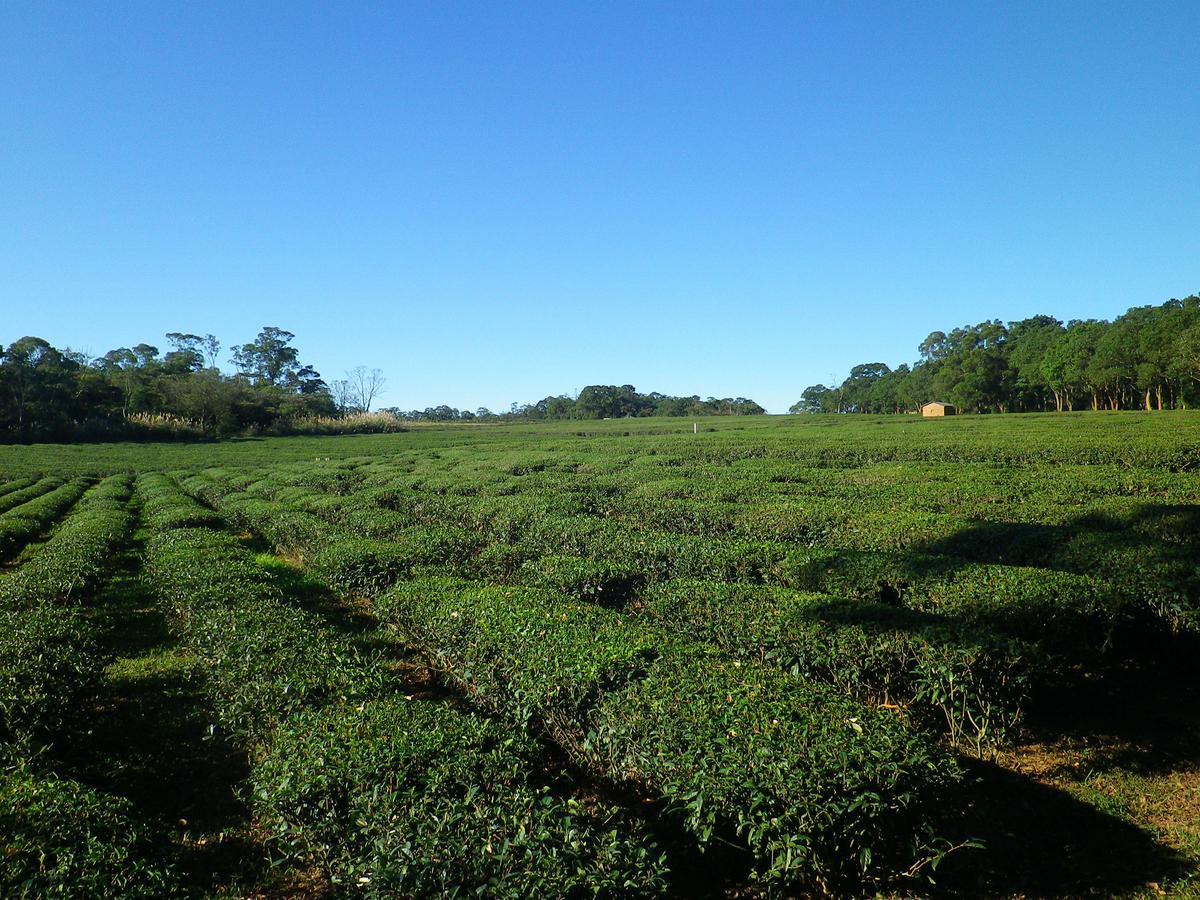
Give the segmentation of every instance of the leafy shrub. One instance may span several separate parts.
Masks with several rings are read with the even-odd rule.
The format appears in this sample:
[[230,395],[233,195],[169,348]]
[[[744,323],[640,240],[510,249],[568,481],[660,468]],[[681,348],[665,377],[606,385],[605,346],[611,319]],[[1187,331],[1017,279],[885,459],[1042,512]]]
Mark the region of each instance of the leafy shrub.
[[270,577],[231,536],[204,529],[176,529],[153,536],[147,544],[147,580],[165,604],[171,619],[189,647],[202,659],[221,722],[236,732],[259,736],[282,719],[307,706],[365,697],[387,685],[389,674],[347,640],[314,631],[313,619],[302,611],[280,604],[281,594]]
[[765,664],[827,682],[856,697],[875,704],[902,704],[923,721],[946,728],[954,740],[965,738],[976,743],[1000,740],[1016,725],[1029,688],[1030,670],[1035,668],[1033,648],[938,617],[867,600],[840,600],[827,595],[803,593],[755,585],[678,580],[651,587],[640,600],[638,611],[671,632],[713,644],[744,660]]
[[15,491],[23,489],[34,484],[37,479],[25,477],[27,478],[19,478],[6,481],[0,484],[0,497],[5,496]]
[[269,753],[252,773],[256,815],[287,857],[331,872],[336,885],[365,888],[374,895],[436,896],[461,894],[504,897],[553,896],[630,896],[656,894],[664,887],[664,863],[642,831],[634,828],[612,808],[560,800],[527,781],[538,757],[536,746],[488,720],[462,715],[444,706],[394,697],[353,707],[337,706],[296,716],[279,729]]
[[366,539],[345,539],[329,544],[313,557],[313,569],[338,592],[350,595],[374,595],[418,568],[431,569],[450,567],[466,559],[477,544],[469,534],[458,529],[416,527],[407,530],[389,542]]
[[578,761],[607,778],[630,781],[670,802],[685,829],[704,847],[716,840],[737,838],[754,856],[756,877],[775,888],[812,879],[834,881],[891,870],[915,836],[925,832],[923,805],[958,777],[954,762],[891,715],[872,711],[827,687],[736,661],[718,651],[671,637],[662,631],[595,606],[567,602],[543,591],[479,586],[447,580],[403,583],[377,600],[378,613],[483,703],[515,720],[541,727]]
[[147,473],[139,477],[136,484],[137,498],[141,505],[142,520],[151,530],[160,531],[178,528],[217,527],[223,524],[220,515],[197,502],[182,491],[176,482],[168,476],[158,473]]
[[65,484],[25,501],[0,515],[0,560],[10,557],[47,528],[79,499],[88,488],[88,482],[84,479],[73,479]]
[[77,609],[44,605],[28,609],[0,608],[0,741],[20,741],[34,736],[45,737],[56,734],[68,721],[86,687],[98,676],[100,667],[87,623]]
[[112,552],[124,541],[130,528],[131,518],[126,504],[131,488],[131,478],[119,474],[104,480],[85,495],[72,515],[58,528],[47,542],[38,546],[18,570],[0,582],[0,604],[12,607],[24,607],[46,602],[65,603],[96,584],[109,567]]
[[45,477],[28,486],[5,494],[0,497],[0,512],[5,512],[32,500],[57,488],[64,484],[64,479],[53,477]]
[[159,898],[174,893],[179,884],[173,872],[159,861],[170,851],[129,802],[67,779],[34,773],[24,762],[10,763],[0,775],[0,893],[12,898],[62,897],[66,898],[127,897]]
[[641,579],[631,565],[604,560],[592,560],[575,557],[551,555],[525,564],[520,571],[521,580],[532,586],[555,590],[575,599],[612,606],[621,605],[627,601]]

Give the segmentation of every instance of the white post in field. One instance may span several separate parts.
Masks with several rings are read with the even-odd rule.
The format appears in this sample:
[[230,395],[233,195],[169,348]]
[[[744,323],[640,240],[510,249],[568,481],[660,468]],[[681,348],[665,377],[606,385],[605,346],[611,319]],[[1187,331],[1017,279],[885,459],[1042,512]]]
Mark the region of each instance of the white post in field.
[[693,432],[694,434],[698,434],[698,423],[693,422]]

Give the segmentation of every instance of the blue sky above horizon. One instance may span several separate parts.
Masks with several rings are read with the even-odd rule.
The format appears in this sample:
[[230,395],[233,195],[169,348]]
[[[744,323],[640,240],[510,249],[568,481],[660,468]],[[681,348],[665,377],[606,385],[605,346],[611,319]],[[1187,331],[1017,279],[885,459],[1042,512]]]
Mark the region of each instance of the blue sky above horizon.
[[0,342],[31,334],[96,354],[181,331],[217,334],[228,348],[272,324],[294,332],[303,357],[331,380],[358,363],[384,368],[390,383],[383,405],[502,408],[595,383],[626,383],[667,393],[751,397],[780,413],[810,384],[841,379],[856,362],[910,362],[929,331],[990,319],[1105,317],[1200,290],[1200,94],[1194,59],[1198,3],[732,3],[74,4],[9,1],[0,16]]

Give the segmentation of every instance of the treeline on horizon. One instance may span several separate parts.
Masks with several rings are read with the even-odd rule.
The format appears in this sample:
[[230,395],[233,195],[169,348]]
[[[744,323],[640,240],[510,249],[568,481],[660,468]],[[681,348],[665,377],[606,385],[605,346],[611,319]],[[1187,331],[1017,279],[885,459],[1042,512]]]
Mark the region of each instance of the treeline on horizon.
[[513,403],[508,411],[496,413],[484,407],[472,411],[443,406],[407,411],[391,408],[385,410],[402,419],[417,421],[535,421],[645,417],[735,415],[765,415],[765,409],[754,401],[746,398],[701,398],[697,395],[683,397],[666,395],[657,392],[639,393],[633,385],[591,385],[582,389],[576,397],[557,394],[529,404]]
[[42,338],[27,336],[0,348],[0,442],[170,438],[189,439],[251,434],[322,434],[402,431],[404,421],[506,421],[615,418],[633,416],[764,414],[764,408],[745,398],[707,399],[638,393],[633,386],[589,385],[577,397],[551,396],[532,404],[516,404],[501,414],[482,408],[472,412],[444,406],[408,411],[387,409],[371,415],[371,407],[387,383],[380,370],[357,365],[343,378],[327,382],[313,366],[302,361],[291,331],[266,325],[252,342],[233,346],[228,354],[235,370],[229,375],[218,367],[222,343],[212,334],[167,333],[167,350],[145,343],[111,350],[98,357],[70,349],[58,349]]
[[327,383],[312,366],[301,361],[292,332],[266,325],[252,342],[231,347],[232,374],[223,373],[217,365],[222,343],[214,336],[175,332],[166,334],[169,350],[145,343],[111,350],[96,358],[72,349],[58,349],[40,337],[25,336],[0,349],[0,441],[128,439],[142,437],[196,438],[251,433],[287,433],[294,425],[318,432],[323,424],[367,411],[385,383],[381,371],[360,366],[346,373],[346,379]]
[[857,364],[839,386],[808,386],[790,413],[857,413],[896,414],[914,411],[927,402],[938,400],[952,403],[963,413],[1138,409],[1157,410],[1200,406],[1200,296],[1193,295],[1156,306],[1134,307],[1112,321],[1093,319],[1062,322],[1046,314],[1004,324],[999,319],[930,334],[918,347],[919,361],[893,369],[881,362]]

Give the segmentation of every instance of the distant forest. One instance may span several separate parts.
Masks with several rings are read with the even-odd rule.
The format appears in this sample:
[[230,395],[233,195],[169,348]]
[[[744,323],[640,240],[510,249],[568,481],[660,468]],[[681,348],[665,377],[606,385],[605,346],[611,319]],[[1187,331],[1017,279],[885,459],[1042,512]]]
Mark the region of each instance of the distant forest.
[[[440,406],[417,410],[385,409],[371,416],[371,408],[387,384],[381,370],[357,366],[331,382],[301,359],[291,332],[267,325],[252,342],[231,347],[232,375],[218,368],[221,344],[215,336],[169,332],[166,350],[144,343],[112,350],[99,357],[55,347],[39,337],[23,337],[0,350],[0,441],[199,437],[263,433],[336,433],[399,430],[403,421],[528,421],[666,416],[757,415],[766,411],[754,400],[640,393],[631,385],[589,385],[576,396],[557,395],[497,412]],[[893,369],[881,362],[857,364],[840,386],[810,385],[789,411],[796,413],[905,413],[931,400],[949,401],[965,412],[994,412],[1188,408],[1200,406],[1200,295],[1133,309],[1114,320],[1060,320],[1043,315],[1004,324],[998,320],[932,333],[918,346],[920,360]]]
[[1093,319],[1062,322],[1045,314],[1004,324],[998,320],[932,333],[918,346],[919,361],[892,369],[880,362],[857,364],[839,386],[814,385],[805,389],[791,413],[904,413],[932,400],[948,401],[964,412],[996,412],[1188,408],[1200,406],[1200,296],[1193,295],[1156,306],[1133,307],[1113,322]]
[[766,410],[754,401],[744,398],[702,398],[698,396],[678,397],[654,392],[643,394],[628,385],[591,385],[583,388],[575,399],[567,395],[549,396],[535,403],[513,404],[508,411],[496,413],[482,407],[473,412],[446,406],[407,411],[392,409],[386,410],[403,419],[423,421],[487,421],[508,420],[527,421],[668,416],[761,415]]
[[216,336],[174,332],[165,335],[167,349],[144,343],[112,350],[99,357],[55,347],[40,337],[24,337],[0,349],[0,441],[54,441],[146,438],[198,438],[245,434],[341,433],[401,430],[403,421],[492,421],[613,418],[632,416],[762,414],[763,408],[747,398],[707,399],[638,393],[632,386],[588,386],[576,397],[554,396],[497,413],[482,408],[472,412],[445,406],[409,411],[390,409],[371,416],[371,408],[387,384],[381,370],[358,366],[345,373],[345,378],[326,381],[313,366],[302,361],[291,332],[267,325],[252,342],[233,346],[228,354],[235,371],[228,375],[218,367],[222,346]]
[[167,351],[146,343],[114,349],[97,358],[69,349],[60,350],[39,337],[23,337],[0,350],[0,439],[21,441],[153,437],[198,437],[245,433],[285,433],[297,423],[317,423],[366,411],[385,385],[381,371],[357,366],[343,379],[328,384],[313,367],[301,361],[290,332],[268,325],[250,343],[234,346],[229,354],[236,372],[226,375],[217,367],[221,344],[213,335],[167,333]]

